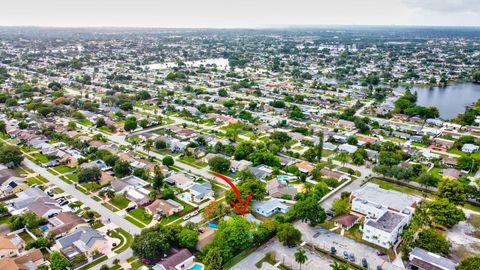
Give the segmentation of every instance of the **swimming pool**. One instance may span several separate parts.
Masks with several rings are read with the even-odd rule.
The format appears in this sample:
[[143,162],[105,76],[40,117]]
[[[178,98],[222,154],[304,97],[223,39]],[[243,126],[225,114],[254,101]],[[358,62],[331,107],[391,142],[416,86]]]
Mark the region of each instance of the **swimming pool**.
[[41,229],[39,230],[46,231],[50,228],[48,226],[44,225],[43,225],[39,227]]
[[195,264],[195,265],[188,269],[189,270],[202,270],[205,268],[200,264]]

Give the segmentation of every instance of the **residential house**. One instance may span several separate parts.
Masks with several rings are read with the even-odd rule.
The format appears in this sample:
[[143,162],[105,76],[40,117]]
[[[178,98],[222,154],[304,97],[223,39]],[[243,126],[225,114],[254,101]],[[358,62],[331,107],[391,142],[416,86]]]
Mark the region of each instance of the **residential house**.
[[157,220],[158,220],[163,216],[170,216],[183,210],[184,208],[182,205],[175,201],[171,199],[164,200],[162,199],[157,199],[149,205],[145,207],[145,211],[151,215]]
[[[85,253],[88,255],[86,256],[92,255],[95,250],[101,253],[106,254],[110,251],[110,247],[107,239],[96,230],[90,227],[86,226],[84,227],[80,227],[75,230],[71,233],[57,240],[55,246],[61,252],[69,259],[72,259],[78,255],[78,252]],[[70,252],[72,249],[78,251],[76,252]]]
[[238,160],[232,160],[230,164],[230,170],[233,172],[243,171],[249,169],[252,165],[253,164],[251,161],[245,160],[236,161]]
[[416,246],[409,254],[409,269],[414,270],[456,270],[456,263],[451,260],[434,253],[427,251]]
[[346,152],[350,154],[352,154],[356,152],[358,148],[357,146],[348,144],[343,144],[338,147],[338,150],[342,152]]
[[283,214],[287,213],[290,208],[289,206],[283,203],[280,200],[273,198],[266,201],[257,201],[253,202],[253,207],[254,211],[261,215],[265,217],[270,217],[275,214],[278,213],[283,213]]
[[191,269],[194,264],[194,260],[195,256],[187,249],[182,249],[180,250],[175,250],[172,254],[158,262],[155,266],[152,267],[153,270],[184,270]]
[[[46,263],[46,261],[40,249],[33,249],[19,256],[12,259],[16,266],[20,269],[30,270],[34,270],[38,268],[38,266],[42,265]],[[5,270],[3,269],[8,270],[8,268],[2,268],[0,265],[0,269]]]
[[112,188],[116,193],[123,194],[130,200],[134,202],[138,205],[144,205],[150,202],[150,197],[148,196],[150,192],[147,188],[150,184],[150,183],[140,178],[133,175],[130,175],[118,180],[113,180],[111,183]]
[[315,165],[310,162],[304,160],[294,165],[300,170],[300,171],[304,173],[309,174],[315,169]]
[[442,175],[445,177],[453,179],[457,179],[461,177],[462,175],[462,174],[459,170],[452,168],[447,168],[442,171]]
[[172,173],[170,176],[165,179],[165,182],[169,183],[169,184],[177,187],[181,189],[186,189],[190,186],[193,185],[193,181],[190,177],[183,173],[181,173],[175,172],[177,173]]
[[434,147],[447,150],[453,147],[455,142],[455,141],[445,139],[441,138],[434,138],[432,142],[434,146]]
[[90,226],[83,219],[71,211],[62,212],[55,216],[48,219],[48,230],[44,233],[48,234],[52,234],[56,237],[61,237],[72,232],[78,228],[84,226]]
[[9,258],[16,256],[17,256],[23,251],[25,243],[24,242],[17,234],[11,233],[13,234],[5,235],[1,235],[0,238],[0,259]]
[[40,197],[32,203],[26,208],[26,211],[31,212],[40,217],[48,218],[52,217],[56,215],[62,211],[62,209],[55,200],[52,199],[47,197]]
[[252,172],[255,176],[257,179],[262,180],[270,176],[272,172],[272,168],[266,165],[258,165],[260,166],[250,168],[250,172]]
[[468,143],[463,145],[461,151],[468,153],[472,153],[477,152],[480,148],[479,146],[472,144],[471,144]]
[[213,198],[214,193],[210,182],[206,182],[199,184],[200,183],[195,183],[189,187],[190,199],[194,202],[199,203],[208,198]]
[[35,201],[39,198],[46,198],[48,197],[46,193],[42,190],[37,187],[30,187],[16,194],[16,198],[13,199],[9,201],[9,206],[12,208],[10,212],[15,211],[20,211],[20,212],[26,208]]
[[280,180],[276,178],[273,179],[267,182],[267,185],[266,190],[270,197],[279,198],[283,196],[288,196],[292,198],[298,193],[297,189],[293,187],[288,186],[285,182]]
[[348,230],[360,220],[360,219],[358,216],[350,214],[342,214],[337,217],[336,217],[334,225],[337,227],[347,230]]

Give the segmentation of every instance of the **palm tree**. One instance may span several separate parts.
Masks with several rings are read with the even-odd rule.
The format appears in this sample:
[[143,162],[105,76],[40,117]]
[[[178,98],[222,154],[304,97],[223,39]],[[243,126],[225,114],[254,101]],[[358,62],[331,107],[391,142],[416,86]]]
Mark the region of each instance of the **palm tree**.
[[300,266],[300,270],[301,270],[301,265],[305,263],[308,259],[308,258],[305,253],[305,250],[301,248],[297,250],[294,255],[295,256],[295,260]]
[[338,264],[337,260],[336,262],[335,260],[334,263],[329,265],[330,266],[332,270],[348,270],[348,265],[344,264]]

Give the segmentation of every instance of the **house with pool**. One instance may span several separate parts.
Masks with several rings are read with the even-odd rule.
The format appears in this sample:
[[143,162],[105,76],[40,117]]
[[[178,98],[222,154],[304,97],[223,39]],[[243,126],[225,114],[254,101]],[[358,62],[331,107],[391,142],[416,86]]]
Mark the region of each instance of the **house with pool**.
[[265,217],[270,217],[273,215],[277,213],[281,213],[285,214],[289,211],[290,207],[279,200],[274,198],[272,198],[267,201],[257,201],[253,202],[253,207],[254,211],[261,215]]

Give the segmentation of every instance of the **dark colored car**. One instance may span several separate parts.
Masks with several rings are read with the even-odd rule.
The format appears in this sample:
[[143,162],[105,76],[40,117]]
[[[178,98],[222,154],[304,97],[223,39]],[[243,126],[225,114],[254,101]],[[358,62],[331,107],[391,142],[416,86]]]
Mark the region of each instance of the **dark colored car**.
[[355,262],[355,257],[353,253],[350,253],[349,258],[350,261]]
[[330,250],[331,255],[332,254],[336,254],[336,248],[332,246]]
[[291,243],[293,244],[289,244],[288,247],[291,248],[297,247],[297,244],[295,243]]
[[377,266],[376,270],[383,270],[383,268],[381,266]]
[[364,258],[362,258],[362,265],[364,268],[368,268],[368,263],[366,259]]
[[348,259],[349,257],[348,252],[346,251],[343,252],[343,257],[344,259]]

